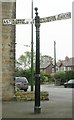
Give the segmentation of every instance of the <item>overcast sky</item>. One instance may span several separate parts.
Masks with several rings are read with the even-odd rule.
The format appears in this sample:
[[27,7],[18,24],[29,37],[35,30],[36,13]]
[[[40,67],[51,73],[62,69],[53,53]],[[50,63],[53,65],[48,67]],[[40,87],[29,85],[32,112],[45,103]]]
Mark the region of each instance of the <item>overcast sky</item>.
[[[57,60],[61,59],[65,59],[65,56],[72,57],[72,17],[71,19],[55,21],[54,22],[42,23],[40,27],[40,53],[42,53],[42,55],[48,55],[52,57],[54,57],[54,41],[56,41],[56,56]],[[63,13],[70,12],[72,13],[72,0],[33,0],[33,8],[38,7],[38,12],[40,17],[47,17]],[[25,25],[17,25],[16,28],[16,56],[17,60],[20,56],[20,55],[24,54],[24,52],[32,50],[31,49],[30,47],[26,47],[23,45],[31,45],[31,25],[29,24]],[[16,0],[16,18],[20,19],[24,19],[31,18],[31,4],[32,0]],[[35,37],[36,33],[35,26],[34,27],[34,32],[33,30],[34,36],[34,52],[35,50],[36,39]],[[33,17],[35,17],[35,10],[33,10]]]

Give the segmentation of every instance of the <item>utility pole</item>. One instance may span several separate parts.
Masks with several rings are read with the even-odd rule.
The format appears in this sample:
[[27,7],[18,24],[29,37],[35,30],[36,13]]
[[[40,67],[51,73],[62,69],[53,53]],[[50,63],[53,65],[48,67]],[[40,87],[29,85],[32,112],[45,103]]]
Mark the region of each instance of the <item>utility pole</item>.
[[54,73],[56,73],[56,42],[54,40]]
[[[54,75],[56,72],[56,42],[54,40]],[[56,78],[55,80],[55,86],[56,84]]]
[[[31,91],[33,91],[33,79],[34,81],[33,72],[33,24],[31,24]],[[33,19],[33,0],[32,0],[32,4],[31,13],[31,19]]]
[[36,34],[36,70],[35,83],[35,102],[34,113],[41,113],[40,100],[40,17],[38,15],[38,11],[37,13],[38,8],[35,8],[36,14],[35,12],[36,15],[35,20]]

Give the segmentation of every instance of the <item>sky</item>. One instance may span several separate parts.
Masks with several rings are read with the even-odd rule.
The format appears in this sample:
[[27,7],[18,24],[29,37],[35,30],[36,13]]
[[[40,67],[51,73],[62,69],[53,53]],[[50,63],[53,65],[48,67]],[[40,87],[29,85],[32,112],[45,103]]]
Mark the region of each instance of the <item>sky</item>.
[[[56,41],[56,56],[57,62],[59,59],[64,60],[66,56],[71,57],[72,57],[72,15],[70,19],[56,21],[45,23],[41,23],[40,28],[40,53],[43,55],[48,55],[52,57],[53,59],[54,55],[54,41]],[[39,15],[41,18],[56,15],[63,13],[70,12],[72,13],[72,0],[33,0],[33,9],[36,7],[38,7],[38,11]],[[23,52],[30,51],[31,51],[31,24],[25,24],[23,25],[16,25],[16,58],[17,60],[20,56],[21,55],[25,53]],[[32,0],[16,0],[16,18],[19,19],[31,19],[31,6]],[[35,25],[33,25],[33,35],[34,47],[34,51],[36,51],[36,32]],[[33,10],[33,14],[33,18],[35,18],[35,10]],[[28,47],[25,46],[28,45]]]

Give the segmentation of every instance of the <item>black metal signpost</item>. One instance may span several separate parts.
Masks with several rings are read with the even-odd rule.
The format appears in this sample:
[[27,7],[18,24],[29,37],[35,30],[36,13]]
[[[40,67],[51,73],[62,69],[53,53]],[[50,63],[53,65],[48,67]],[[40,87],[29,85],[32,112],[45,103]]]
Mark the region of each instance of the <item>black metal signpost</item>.
[[36,14],[35,20],[36,34],[36,69],[35,82],[35,102],[34,113],[40,113],[41,112],[40,101],[40,17],[38,15],[38,11],[37,13],[38,8],[35,8]]

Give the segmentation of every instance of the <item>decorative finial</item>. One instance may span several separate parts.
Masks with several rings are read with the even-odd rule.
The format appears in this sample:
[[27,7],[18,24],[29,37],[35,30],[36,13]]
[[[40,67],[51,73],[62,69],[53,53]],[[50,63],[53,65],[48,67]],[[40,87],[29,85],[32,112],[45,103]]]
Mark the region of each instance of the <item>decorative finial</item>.
[[38,11],[37,13],[38,8],[36,6],[35,9],[36,13],[34,14],[38,15]]

